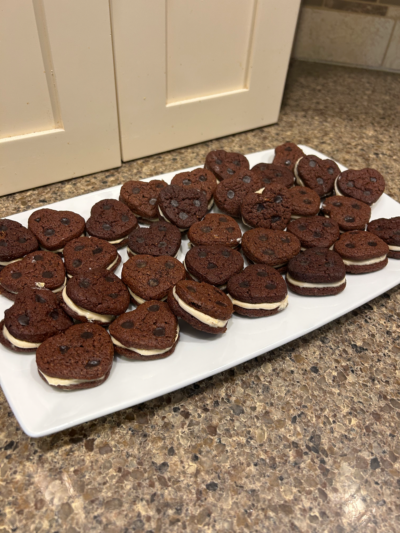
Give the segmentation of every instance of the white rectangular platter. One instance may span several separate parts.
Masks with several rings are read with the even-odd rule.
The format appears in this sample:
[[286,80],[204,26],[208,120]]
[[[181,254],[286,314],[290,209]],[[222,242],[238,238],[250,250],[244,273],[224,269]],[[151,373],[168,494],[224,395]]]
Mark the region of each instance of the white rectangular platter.
[[[302,297],[289,292],[289,305],[286,310],[272,317],[250,319],[234,315],[229,323],[227,332],[219,336],[202,334],[181,321],[181,338],[173,355],[165,359],[145,362],[129,361],[117,356],[109,379],[100,387],[81,391],[63,392],[48,386],[38,375],[34,355],[18,354],[9,351],[0,345],[0,378],[3,391],[18,421],[25,433],[33,437],[45,436],[146,401],[186,386],[235,366],[278,347],[310,332],[358,307],[400,283],[400,261],[389,259],[388,267],[379,272],[356,276],[347,275],[347,288],[339,295],[327,297]],[[119,197],[120,185],[52,204],[48,207],[60,210],[74,210],[87,219],[92,205],[102,199]],[[384,194],[372,209],[372,218],[400,216],[400,204]],[[251,167],[260,162],[273,162],[274,149],[247,155]],[[8,217],[26,225],[32,210]],[[0,297],[0,318],[12,303],[4,297]],[[188,238],[184,237],[178,258],[182,261],[187,250]],[[306,146],[300,146],[306,154],[314,154],[322,158],[328,157]],[[179,170],[155,177],[169,182]],[[127,261],[126,248],[121,253],[123,262]],[[115,273],[120,276],[121,266]]]

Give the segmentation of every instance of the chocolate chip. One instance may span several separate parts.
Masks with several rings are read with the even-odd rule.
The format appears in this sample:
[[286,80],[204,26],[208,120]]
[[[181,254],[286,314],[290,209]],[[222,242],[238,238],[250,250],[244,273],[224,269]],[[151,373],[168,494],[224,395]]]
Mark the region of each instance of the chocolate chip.
[[151,198],[148,203],[150,204],[148,205],[154,206],[156,204],[157,200],[156,198]]
[[274,282],[270,282],[265,285],[265,288],[269,290],[272,290],[276,289],[277,286],[276,285]]
[[182,220],[186,220],[188,217],[188,215],[184,212],[180,212],[179,214],[179,218]]
[[207,269],[212,269],[217,268],[217,265],[215,263],[209,262],[207,265]]
[[70,219],[66,217],[62,217],[64,218],[61,218],[61,223],[64,225],[68,225],[66,226],[70,225]]
[[102,228],[106,231],[110,231],[111,229],[111,225],[106,223],[105,222],[102,226]]
[[191,183],[192,183],[190,179],[185,179],[182,181],[183,185],[191,185]]
[[28,240],[26,238],[22,237],[21,236],[18,240],[19,243],[24,243]]
[[269,184],[273,181],[269,178],[265,177],[262,179],[262,182],[266,184]]
[[104,203],[102,207],[103,209],[104,210],[110,210],[112,206],[110,204],[105,203],[105,205]]
[[236,193],[232,190],[229,190],[227,193],[227,198],[232,199],[234,198],[235,194]]
[[88,339],[93,338],[93,336],[94,336],[92,332],[86,331],[81,334],[81,338]]
[[139,194],[140,190],[140,189],[139,187],[135,187],[132,189],[132,193],[135,194]]
[[170,270],[174,269],[175,268],[175,264],[173,262],[169,261],[168,261],[166,262],[165,263],[165,267]]
[[292,240],[288,237],[282,237],[281,240],[281,242],[286,243],[290,243],[291,241]]
[[218,158],[216,160],[215,158],[215,162],[219,165],[222,164],[222,160]]
[[300,194],[304,195],[308,193],[302,189],[299,191],[299,195]]
[[355,244],[351,243],[346,243],[345,247],[346,245],[346,247],[351,249],[355,248]]
[[281,220],[281,217],[279,216],[274,216],[272,217],[271,218],[271,223],[275,223]]
[[198,257],[203,258],[207,256],[207,252],[204,250],[199,250],[198,253]]
[[285,165],[289,166],[291,163],[291,161],[290,160],[286,160],[285,163]]
[[216,301],[216,304],[222,307],[226,307],[228,306],[224,303],[220,301]]
[[158,225],[158,230],[161,231],[167,231],[167,227],[164,225],[160,225],[159,227]]
[[73,249],[76,251],[80,251],[84,249],[85,247],[85,245],[78,245]]
[[152,305],[147,309],[151,312],[155,312],[159,311],[160,307],[159,305],[155,304]]
[[228,219],[226,217],[222,216],[220,218],[219,216],[219,221],[222,222],[228,222]]
[[369,191],[364,191],[364,193],[362,194],[369,196],[371,195],[371,192]]
[[322,238],[322,233],[319,231],[314,231],[313,233],[313,237],[316,238]]
[[161,337],[165,336],[165,328],[160,326],[153,330],[153,335],[156,337]]
[[87,278],[83,278],[83,279],[79,281],[79,285],[81,288],[85,288],[85,289],[89,287],[90,286],[90,282]]
[[193,203],[196,207],[200,207],[201,203],[198,199],[195,199],[193,202]]
[[75,259],[72,264],[73,267],[76,268],[80,267],[82,265],[82,261],[79,259]]
[[348,181],[347,183],[347,187],[352,188],[354,187],[354,182],[352,181]]
[[313,202],[311,200],[306,198],[306,199],[303,200],[303,203],[307,205],[309,205]]
[[274,203],[278,203],[278,204],[282,202],[283,199],[282,196],[278,195],[274,197]]
[[353,204],[350,206],[354,209],[359,210],[361,209],[361,206],[358,204]]
[[123,222],[125,222],[129,221],[129,216],[125,214],[123,214],[120,216],[120,220]]
[[235,230],[235,228],[233,227],[229,227],[225,230],[229,233],[233,233]]
[[171,204],[173,207],[177,207],[179,206],[179,202],[177,200],[173,199],[171,200]]
[[299,229],[297,230],[304,231],[308,228],[303,224],[300,224],[297,228]]
[[93,368],[100,365],[101,364],[100,360],[91,360],[86,363],[85,368]]
[[196,293],[197,291],[195,287],[191,285],[189,285],[187,286],[187,290],[188,290],[193,293]]
[[267,277],[267,273],[266,272],[261,270],[262,271],[258,271],[257,274],[258,277]]
[[324,222],[323,225],[323,227],[331,228],[332,227],[332,223],[328,222]]
[[332,167],[328,167],[328,168],[327,170],[330,175],[333,175],[334,173],[334,168]]
[[0,231],[4,232],[8,230],[6,229],[8,229],[6,224],[2,224],[0,227]]
[[275,256],[275,254],[274,250],[270,249],[266,249],[262,251],[262,254],[265,255],[271,256]]
[[259,203],[256,208],[257,212],[260,212],[264,210],[265,209],[264,205]]
[[324,180],[320,177],[319,176],[316,180],[316,181],[319,185],[323,185],[324,184]]
[[290,146],[286,146],[288,147],[285,147],[285,151],[292,151],[292,148]]
[[47,300],[38,294],[36,294],[35,297],[36,302],[41,303],[46,303],[47,301]]
[[63,354],[65,354],[70,348],[70,347],[65,345],[61,345],[59,348],[60,352]]
[[41,261],[44,259],[42,255],[35,255],[33,258],[36,262]]
[[39,217],[35,219],[36,222],[40,222],[41,218]]
[[250,283],[246,280],[245,280],[239,283],[240,288],[241,287],[245,288],[250,286]]
[[371,182],[375,183],[377,180],[376,178],[372,177],[370,179]]
[[53,320],[58,320],[59,316],[59,312],[57,310],[53,310],[49,315]]
[[240,160],[234,160],[233,163],[235,166],[240,166]]
[[19,324],[25,326],[29,325],[30,319],[27,315],[19,315],[17,321],[18,319]]
[[18,279],[22,276],[21,272],[13,272],[11,275],[12,278],[14,279]]
[[314,160],[310,160],[309,162],[309,166],[313,168],[317,165],[317,162]]
[[47,279],[53,278],[54,275],[53,272],[49,271],[45,271],[42,273],[42,277],[45,278],[49,278]]
[[141,260],[140,260],[136,262],[135,266],[138,268],[143,268],[147,265],[147,261]]
[[141,243],[145,242],[145,238],[143,237],[137,237],[136,240],[137,243]]
[[51,228],[50,228],[44,231],[44,233],[45,236],[50,236],[54,234],[55,232],[55,230]]
[[108,294],[109,297],[113,299],[119,298],[117,297],[120,296],[116,293],[115,293]]
[[267,235],[263,234],[262,234],[258,236],[258,240],[262,241],[264,242],[268,240],[268,239]]
[[114,283],[115,280],[116,279],[110,276],[107,276],[103,279],[105,279],[105,281],[112,283]]
[[158,246],[159,248],[163,248],[167,246],[167,243],[164,241],[160,241],[162,242],[159,242]]
[[203,233],[207,233],[211,232],[212,228],[208,226],[203,226],[201,229],[201,230]]
[[280,171],[275,171],[274,174],[274,176],[278,178],[278,177],[282,177],[282,172]]
[[207,181],[207,177],[206,176],[202,174],[203,175],[200,175],[198,179],[199,179],[199,181],[203,182]]
[[340,202],[336,201],[335,203],[334,201],[332,205],[336,207],[341,207],[343,204]]
[[231,254],[230,251],[226,250],[222,250],[221,253],[224,257],[230,257]]
[[234,170],[233,170],[229,168],[226,170],[227,174],[232,175],[234,174]]
[[351,223],[355,221],[355,218],[351,216],[346,216],[345,215],[344,220],[347,222]]
[[242,181],[245,183],[250,183],[251,181],[251,177],[247,175],[246,175],[242,177]]
[[96,247],[92,252],[93,255],[96,255],[102,253],[103,249],[102,247]]
[[121,328],[126,329],[131,329],[135,326],[134,325],[133,321],[129,320],[127,321],[126,321],[121,324]]
[[159,285],[159,280],[155,278],[153,278],[148,281],[148,285],[152,287],[155,287]]
[[368,242],[368,245],[372,247],[376,247],[377,246],[377,242],[373,241],[369,241],[371,242]]

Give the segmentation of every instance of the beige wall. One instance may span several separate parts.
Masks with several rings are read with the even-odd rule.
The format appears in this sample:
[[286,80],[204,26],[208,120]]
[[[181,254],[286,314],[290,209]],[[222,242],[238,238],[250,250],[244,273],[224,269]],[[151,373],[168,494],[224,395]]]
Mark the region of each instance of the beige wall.
[[400,72],[400,0],[303,0],[299,18],[295,40],[292,53],[292,57],[299,59],[365,67],[382,70],[388,70]]

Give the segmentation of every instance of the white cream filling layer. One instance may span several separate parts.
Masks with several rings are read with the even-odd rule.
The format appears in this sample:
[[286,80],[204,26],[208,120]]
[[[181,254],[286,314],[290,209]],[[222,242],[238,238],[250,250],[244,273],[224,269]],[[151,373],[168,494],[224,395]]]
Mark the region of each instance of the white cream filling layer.
[[335,180],[334,184],[335,194],[339,196],[344,196],[339,190],[337,184],[337,182],[341,174],[339,174]]
[[228,296],[231,300],[233,305],[240,307],[251,310],[273,310],[278,308],[278,312],[286,308],[288,304],[288,295],[286,295],[285,299],[279,302],[275,303],[265,303],[253,304],[236,300],[229,293]]
[[10,261],[0,261],[0,265],[2,266],[6,266],[8,265],[22,260],[22,258],[20,258]]
[[211,210],[212,206],[213,208],[214,203],[214,199],[213,196],[208,204],[207,209],[207,210]]
[[181,308],[189,314],[201,322],[208,325],[212,327],[220,328],[225,327],[228,321],[226,320],[220,320],[205,314],[193,308],[187,304],[182,300],[179,297],[176,293],[176,286],[173,289],[173,295],[175,299]]
[[347,265],[370,265],[378,263],[385,260],[387,256],[385,255],[375,258],[367,260],[361,260],[359,261],[342,258],[343,262]]
[[311,283],[300,281],[294,280],[287,272],[286,277],[287,281],[288,281],[292,284],[300,287],[309,288],[324,288],[337,287],[341,285],[346,282],[346,277],[344,277],[341,281],[332,283]]
[[300,162],[303,158],[303,157],[299,159],[298,159],[295,165],[294,170],[295,180],[297,184],[304,187],[305,186],[303,181],[301,179],[298,173],[298,166]]
[[20,340],[11,335],[5,326],[3,326],[3,331],[2,331],[4,336],[9,342],[17,347],[24,349],[36,348],[39,347],[41,343],[32,343],[25,341]]
[[[167,351],[172,350],[171,349],[173,345],[165,349],[160,350],[154,349],[156,350],[149,350],[130,347],[125,346],[112,336],[111,337],[112,341],[115,345],[131,351],[133,351],[143,356],[147,356],[160,355],[167,352]],[[179,336],[179,327],[178,325],[174,345]]]
[[400,246],[388,245],[389,246],[389,250],[396,251],[400,251]]
[[[133,292],[128,286],[128,290],[132,297],[140,304],[142,304],[146,302],[148,300],[145,300],[139,296],[134,293]],[[161,301],[165,301],[167,300],[167,296],[161,300]]]
[[153,222],[157,222],[159,220],[158,218],[154,218],[144,217],[143,216],[133,212],[134,215],[138,218],[140,218],[147,221]]
[[127,236],[120,239],[111,241],[106,241],[110,243],[108,244],[118,244],[122,242],[123,240],[127,238],[127,237]]
[[66,292],[66,288],[64,288],[62,295],[63,300],[68,307],[77,314],[86,318],[90,322],[96,320],[104,323],[108,323],[114,320],[115,316],[113,315],[107,315],[101,314],[87,310],[75,304],[68,296]]
[[[59,287],[51,291],[54,293],[60,292],[65,286],[67,281],[67,279],[65,276],[63,284]],[[35,282],[35,286],[40,289],[45,287],[45,283],[43,282]],[[11,293],[12,294],[18,294],[18,292],[12,291],[4,287],[3,287],[6,291]],[[1,283],[0,286],[2,286]]]
[[49,385],[56,386],[65,386],[78,385],[82,383],[88,383],[98,381],[104,379],[104,376],[92,380],[76,379],[64,379],[51,377],[45,374],[41,371],[39,370],[40,374],[45,378]]

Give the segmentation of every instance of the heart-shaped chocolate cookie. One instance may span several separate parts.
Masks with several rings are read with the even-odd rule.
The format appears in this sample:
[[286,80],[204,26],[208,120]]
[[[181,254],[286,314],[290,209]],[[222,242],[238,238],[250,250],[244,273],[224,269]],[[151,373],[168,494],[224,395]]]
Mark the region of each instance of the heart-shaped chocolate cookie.
[[360,170],[347,170],[338,176],[335,185],[335,191],[337,195],[349,196],[365,203],[370,206],[377,202],[385,190],[385,181],[382,175],[376,170],[368,168]]
[[294,175],[292,171],[288,168],[282,165],[263,163],[259,163],[252,168],[252,171],[258,175],[260,179],[260,188],[273,183],[279,185],[283,187],[289,188],[293,187],[294,183]]
[[340,170],[337,164],[332,160],[327,159],[323,160],[314,155],[309,155],[301,158],[296,164],[295,171],[296,181],[298,185],[307,187],[313,190],[321,197],[329,195],[333,190],[335,181],[340,173]]
[[205,163],[204,168],[212,171],[218,181],[222,181],[225,179],[235,176],[240,170],[249,169],[249,163],[246,157],[239,153],[231,152],[227,152],[223,150],[216,150],[208,153]]
[[197,281],[205,282],[216,286],[222,290],[226,289],[226,284],[230,277],[243,269],[244,263],[242,255],[237,251],[227,246],[215,245],[199,245],[191,248],[186,255],[185,260],[185,265],[191,277]]
[[185,188],[193,188],[205,192],[207,196],[208,209],[211,209],[213,202],[213,194],[217,186],[217,181],[214,175],[210,170],[199,168],[192,171],[182,172],[175,175],[171,182],[172,185],[178,185]]
[[0,219],[0,269],[1,269],[8,264],[21,258],[25,255],[38,249],[38,242],[36,238],[29,229],[25,228],[18,222],[6,219]]
[[158,201],[158,208],[162,218],[174,224],[182,231],[189,229],[191,225],[200,220],[205,216],[208,208],[207,197],[205,193],[196,189],[182,187],[177,185],[169,185],[163,189],[160,193]]
[[275,148],[275,154],[273,162],[276,165],[284,166],[293,172],[296,163],[300,158],[304,156],[303,151],[295,144],[291,142],[287,142],[281,145],[280,145]]
[[64,253],[64,259],[68,277],[76,275],[88,270],[93,270],[99,268],[104,268],[111,272],[115,271],[121,261],[121,257],[118,253],[116,247],[102,239],[94,237],[82,237],[72,240],[65,246]]
[[286,228],[291,216],[292,206],[289,193],[287,189],[275,184],[271,184],[260,191],[253,193],[249,193],[244,199],[241,206],[241,211],[243,222],[252,228],[259,227],[270,229],[282,230]]
[[126,205],[118,200],[110,199],[106,199],[98,202],[91,208],[91,215],[86,224],[87,233],[91,236],[106,240],[117,248],[125,246],[127,242],[127,237],[138,224],[136,217]]
[[241,242],[242,232],[237,222],[229,215],[212,213],[205,216],[203,220],[192,225],[188,233],[189,240],[195,245],[211,245],[216,244],[228,246],[234,248],[238,246]]
[[177,227],[172,224],[165,221],[160,221],[151,224],[150,227],[137,227],[130,235],[128,239],[128,246],[127,250],[129,257],[139,254],[145,254],[155,256],[167,255],[175,257],[178,252],[181,242],[181,233]]
[[159,215],[157,207],[157,203],[159,194],[162,189],[167,186],[167,183],[162,180],[152,180],[148,182],[140,181],[128,181],[121,188],[119,200],[126,204],[136,216],[151,221],[155,221],[159,219]]
[[28,222],[28,226],[39,242],[41,248],[48,251],[62,253],[66,243],[84,234],[85,228],[85,222],[83,218],[76,213],[69,211],[59,211],[46,208],[34,211],[30,216]]

